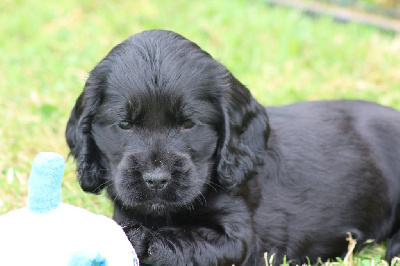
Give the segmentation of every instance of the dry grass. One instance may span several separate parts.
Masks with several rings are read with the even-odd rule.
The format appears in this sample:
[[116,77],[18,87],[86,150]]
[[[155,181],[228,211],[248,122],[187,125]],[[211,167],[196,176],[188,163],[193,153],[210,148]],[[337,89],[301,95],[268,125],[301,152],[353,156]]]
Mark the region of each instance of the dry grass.
[[[317,263],[317,265],[328,266],[355,266],[359,265],[372,266],[389,266],[400,265],[400,258],[397,257],[393,258],[390,264],[386,261],[380,258],[380,256],[373,258],[361,258],[354,255],[354,251],[358,242],[354,238],[353,240],[351,233],[348,233],[348,237],[346,239],[348,242],[348,250],[343,260],[337,257],[337,261],[332,261],[324,262],[320,260]],[[273,254],[269,259],[268,257],[268,253],[264,253],[264,258],[267,266],[273,266],[275,258]],[[286,266],[291,265],[286,260],[280,265]],[[302,264],[307,266],[312,264]]]

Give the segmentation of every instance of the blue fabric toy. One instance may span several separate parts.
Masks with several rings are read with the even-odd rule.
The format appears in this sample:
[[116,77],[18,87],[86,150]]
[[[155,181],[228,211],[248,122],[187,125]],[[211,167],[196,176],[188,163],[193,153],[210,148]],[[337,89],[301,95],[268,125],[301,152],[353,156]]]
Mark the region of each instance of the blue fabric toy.
[[37,155],[33,163],[31,174],[28,181],[28,194],[27,207],[0,216],[0,265],[38,265],[93,266],[97,265],[106,266],[138,266],[139,264],[135,251],[120,226],[111,219],[68,204],[61,203],[61,186],[64,170],[64,160],[62,156],[56,153],[43,152]]

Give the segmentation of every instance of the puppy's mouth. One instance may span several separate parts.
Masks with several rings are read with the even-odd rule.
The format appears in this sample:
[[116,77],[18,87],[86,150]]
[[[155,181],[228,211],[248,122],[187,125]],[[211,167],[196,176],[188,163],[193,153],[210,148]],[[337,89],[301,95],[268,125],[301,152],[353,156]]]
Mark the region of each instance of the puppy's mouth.
[[157,216],[161,216],[165,215],[169,213],[173,213],[181,211],[183,209],[190,209],[189,205],[190,206],[192,206],[192,203],[183,203],[178,200],[179,201],[167,201],[163,200],[158,197],[154,197],[144,202],[125,202],[128,208],[130,208],[138,210],[142,212],[142,213],[151,214]]

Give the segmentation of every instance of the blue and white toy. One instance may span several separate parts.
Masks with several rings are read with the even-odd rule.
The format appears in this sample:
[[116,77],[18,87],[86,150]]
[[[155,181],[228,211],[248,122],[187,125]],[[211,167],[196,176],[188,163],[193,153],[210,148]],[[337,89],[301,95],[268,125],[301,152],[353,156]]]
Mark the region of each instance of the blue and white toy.
[[28,181],[28,198],[27,207],[0,216],[0,265],[41,265],[90,266],[94,265],[109,266],[138,266],[139,264],[135,251],[120,226],[111,219],[68,204],[61,203],[61,183],[64,172],[64,160],[62,156],[56,153],[43,152],[37,155],[33,163],[31,174]]

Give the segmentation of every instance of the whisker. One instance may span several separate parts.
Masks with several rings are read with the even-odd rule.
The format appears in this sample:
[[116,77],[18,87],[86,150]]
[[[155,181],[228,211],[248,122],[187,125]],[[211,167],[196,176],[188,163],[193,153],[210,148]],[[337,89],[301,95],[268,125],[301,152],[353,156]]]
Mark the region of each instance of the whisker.
[[[200,193],[199,194],[196,198],[200,203],[200,204],[204,206],[208,203],[207,202],[205,197],[199,189],[196,190]],[[204,201],[204,204],[203,201],[201,199],[201,197]]]
[[216,187],[220,188],[221,189],[226,192],[228,192],[224,187],[214,182],[210,181],[205,181],[205,184],[211,187],[216,191],[217,191]]

